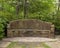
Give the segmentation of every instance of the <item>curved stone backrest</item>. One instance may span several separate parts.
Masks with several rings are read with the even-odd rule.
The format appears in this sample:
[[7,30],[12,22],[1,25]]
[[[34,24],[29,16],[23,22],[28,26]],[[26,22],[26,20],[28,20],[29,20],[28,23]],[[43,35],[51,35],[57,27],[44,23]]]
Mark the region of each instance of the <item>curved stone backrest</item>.
[[46,30],[50,30],[51,29],[51,25],[53,24],[39,20],[33,19],[22,19],[24,20],[19,20],[11,21],[8,26],[9,26],[8,29],[33,29]]
[[51,38],[52,36],[52,39],[55,35],[54,34],[54,25],[52,23],[46,22],[40,20],[32,19],[23,19],[19,20],[11,21],[7,26],[7,37],[47,37]]

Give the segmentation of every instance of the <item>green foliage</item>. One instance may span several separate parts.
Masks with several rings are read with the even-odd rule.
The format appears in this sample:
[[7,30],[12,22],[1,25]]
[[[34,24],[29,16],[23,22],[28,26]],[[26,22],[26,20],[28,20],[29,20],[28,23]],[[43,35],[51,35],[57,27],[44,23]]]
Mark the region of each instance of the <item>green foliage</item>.
[[55,16],[54,21],[55,19],[54,23],[57,30],[60,30],[60,12],[59,10]]
[[[27,14],[28,18],[34,19],[32,18],[34,18],[42,20],[45,20],[48,15],[53,13],[54,12],[56,8],[54,7],[56,7],[53,2],[55,2],[55,0],[29,0],[29,4],[28,2],[26,9],[27,7]],[[0,0],[0,2],[2,6],[3,10],[1,12],[0,10],[0,15],[8,19],[9,21],[17,19],[23,19],[24,17],[24,13],[23,9],[24,11],[24,6],[23,5],[24,1],[22,0],[20,0],[22,4],[20,5],[19,14],[17,16],[16,9],[17,4],[16,6],[17,2],[16,0],[10,0],[6,1],[8,0],[2,0],[4,1]],[[2,5],[2,3],[3,3],[3,4]]]
[[3,38],[4,33],[3,35],[3,29],[4,27],[2,23],[1,18],[0,19],[0,39]]
[[0,38],[1,40],[4,36],[4,28],[5,26],[3,25],[6,25],[6,19],[2,18],[0,18]]
[[[27,14],[26,14],[27,15],[26,18],[28,18],[28,19],[39,19],[45,21],[54,23],[56,28],[59,30],[60,29],[60,17],[59,16],[60,16],[60,11],[57,14],[54,14],[55,12],[57,12],[56,10],[57,9],[56,4],[54,2],[56,2],[56,0],[28,0],[29,2],[27,3],[26,7],[27,6],[26,9],[27,9]],[[19,13],[17,14],[17,11],[16,8],[17,8],[17,3],[18,3],[18,0],[0,0],[0,17],[4,18],[4,20],[1,21],[3,22],[3,25],[7,24],[5,22],[7,21],[11,21],[11,20],[24,19],[24,5],[23,4],[24,4],[24,0],[20,0],[21,2],[20,6],[19,6],[20,8],[19,8],[19,11],[18,11]],[[6,19],[8,19],[6,20]],[[5,20],[5,21],[4,21]]]
[[[56,7],[53,2],[56,2],[54,0],[30,0],[29,6],[28,7],[29,7],[28,9],[29,9],[29,15],[27,15],[31,17],[33,16],[35,18],[35,16],[37,17],[37,16],[40,17],[44,19],[45,17],[47,17],[49,14],[52,14],[55,11],[56,8],[55,8]],[[33,15],[31,16],[31,15]]]

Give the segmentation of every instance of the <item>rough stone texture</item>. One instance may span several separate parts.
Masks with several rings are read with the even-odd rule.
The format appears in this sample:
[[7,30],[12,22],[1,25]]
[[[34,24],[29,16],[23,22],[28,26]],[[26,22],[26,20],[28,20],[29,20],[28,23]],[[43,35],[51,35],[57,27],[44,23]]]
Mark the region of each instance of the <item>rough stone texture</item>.
[[52,48],[60,48],[60,41],[55,41],[57,42],[46,42],[46,44]]
[[7,37],[32,37],[30,36],[35,37],[54,37],[54,25],[52,23],[46,22],[40,20],[32,19],[24,19],[22,20],[23,19],[19,20],[12,21],[8,24],[7,29]]
[[7,48],[7,46],[12,42],[3,42],[3,40],[0,44],[0,48]]
[[3,41],[8,42],[6,41],[11,42],[51,42],[60,41],[57,39],[46,38],[36,37],[15,37],[13,38],[4,38]]

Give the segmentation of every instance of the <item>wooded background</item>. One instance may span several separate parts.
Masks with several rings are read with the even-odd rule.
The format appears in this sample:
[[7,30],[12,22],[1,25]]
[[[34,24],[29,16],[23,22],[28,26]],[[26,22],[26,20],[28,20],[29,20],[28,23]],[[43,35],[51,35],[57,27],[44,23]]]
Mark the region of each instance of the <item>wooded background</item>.
[[[1,21],[0,26],[0,32],[4,32],[6,28],[6,24],[10,21],[12,20],[23,19],[38,19],[43,21],[52,22],[55,26],[56,30],[58,30],[59,32],[60,28],[60,8],[59,10],[60,6],[59,8],[60,4],[59,1],[53,0],[0,0],[0,23]],[[2,36],[1,35],[1,37],[2,37]]]

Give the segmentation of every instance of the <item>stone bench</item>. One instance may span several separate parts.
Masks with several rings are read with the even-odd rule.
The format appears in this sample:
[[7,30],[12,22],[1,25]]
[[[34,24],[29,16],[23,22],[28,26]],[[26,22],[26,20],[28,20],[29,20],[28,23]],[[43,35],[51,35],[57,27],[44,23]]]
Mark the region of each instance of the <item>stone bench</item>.
[[11,21],[7,26],[7,37],[48,37],[49,38],[54,37],[54,25],[51,23],[38,20],[32,19],[34,20],[27,19],[23,19],[25,20],[19,20]]

